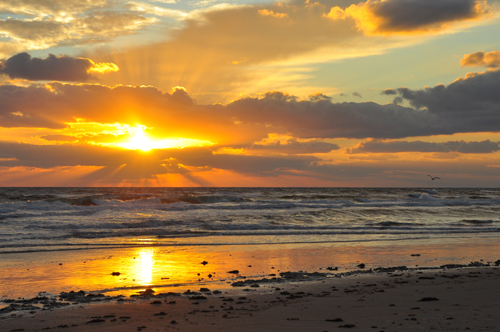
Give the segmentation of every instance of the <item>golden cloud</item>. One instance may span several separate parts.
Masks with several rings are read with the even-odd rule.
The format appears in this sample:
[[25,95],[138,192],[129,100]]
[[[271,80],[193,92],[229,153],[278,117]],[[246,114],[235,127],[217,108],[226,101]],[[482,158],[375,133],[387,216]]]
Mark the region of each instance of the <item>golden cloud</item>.
[[471,66],[485,66],[491,68],[496,68],[500,67],[500,51],[494,51],[488,52],[480,51],[473,53],[464,55],[464,58],[460,62],[462,67]]
[[286,13],[275,13],[274,11],[265,9],[260,9],[262,10],[258,10],[259,14],[263,16],[269,16],[277,18],[289,18],[288,14]]

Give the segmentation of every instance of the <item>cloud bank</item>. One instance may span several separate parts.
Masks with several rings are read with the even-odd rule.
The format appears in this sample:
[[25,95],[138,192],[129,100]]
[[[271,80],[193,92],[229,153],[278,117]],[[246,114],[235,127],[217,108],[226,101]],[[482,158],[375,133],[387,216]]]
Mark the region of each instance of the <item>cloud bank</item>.
[[334,150],[338,150],[341,148],[336,144],[314,140],[310,141],[300,141],[294,138],[290,138],[282,143],[280,140],[267,144],[253,144],[245,149],[253,153],[260,153],[291,154],[303,154],[326,153],[330,152]]
[[372,141],[362,142],[355,147],[346,151],[351,154],[366,153],[388,153],[411,152],[424,152],[422,153],[437,152],[441,153],[456,152],[464,154],[480,153],[492,153],[500,150],[499,143],[488,140],[480,141],[462,141],[434,142],[410,141],[381,141],[376,140]]
[[12,79],[42,80],[45,81],[53,80],[62,81],[70,81],[85,82],[94,77],[90,74],[96,72],[103,73],[113,71],[118,71],[118,67],[112,63],[95,63],[91,60],[86,58],[75,58],[67,56],[61,56],[57,57],[51,53],[46,59],[38,58],[33,58],[27,53],[19,53],[6,60],[0,62],[0,73],[6,74]]
[[32,127],[63,128],[78,118],[101,123],[114,123],[119,118],[121,122],[131,124],[138,123],[154,129],[150,132],[159,136],[169,133],[174,137],[186,137],[209,140],[215,144],[230,145],[250,144],[264,138],[273,133],[305,139],[348,138],[362,139],[367,138],[392,139],[419,136],[497,131],[500,120],[500,96],[497,88],[500,84],[500,71],[490,71],[480,74],[471,74],[448,85],[440,85],[418,90],[403,88],[395,89],[399,98],[405,99],[412,107],[390,104],[383,105],[372,102],[346,103],[336,103],[324,98],[302,100],[282,92],[269,92],[262,96],[242,98],[225,105],[197,105],[184,89],[178,88],[171,93],[165,93],[153,87],[141,87],[119,86],[113,88],[101,85],[52,83],[25,87],[4,85],[0,87],[0,125],[4,127]]

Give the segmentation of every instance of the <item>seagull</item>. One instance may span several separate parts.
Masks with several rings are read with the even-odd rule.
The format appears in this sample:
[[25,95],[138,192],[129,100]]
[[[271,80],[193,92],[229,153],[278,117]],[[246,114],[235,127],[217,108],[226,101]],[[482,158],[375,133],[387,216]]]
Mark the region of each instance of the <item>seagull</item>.
[[433,177],[430,175],[427,176],[431,177],[431,180],[440,179],[440,178],[436,176],[437,177]]

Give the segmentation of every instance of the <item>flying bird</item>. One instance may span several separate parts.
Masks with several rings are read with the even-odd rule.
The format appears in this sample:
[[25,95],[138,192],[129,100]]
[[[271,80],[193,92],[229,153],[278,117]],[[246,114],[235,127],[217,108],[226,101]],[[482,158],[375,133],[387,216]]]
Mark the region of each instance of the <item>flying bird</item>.
[[430,175],[427,176],[431,177],[431,180],[440,179],[439,177],[433,177]]

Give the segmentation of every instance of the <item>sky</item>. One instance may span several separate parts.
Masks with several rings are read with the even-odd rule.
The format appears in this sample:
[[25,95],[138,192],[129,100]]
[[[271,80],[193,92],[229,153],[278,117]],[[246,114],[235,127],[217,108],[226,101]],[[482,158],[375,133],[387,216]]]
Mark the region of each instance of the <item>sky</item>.
[[498,0],[309,0],[303,1],[147,0],[0,0],[0,186],[93,186],[332,187],[500,187],[500,14]]

